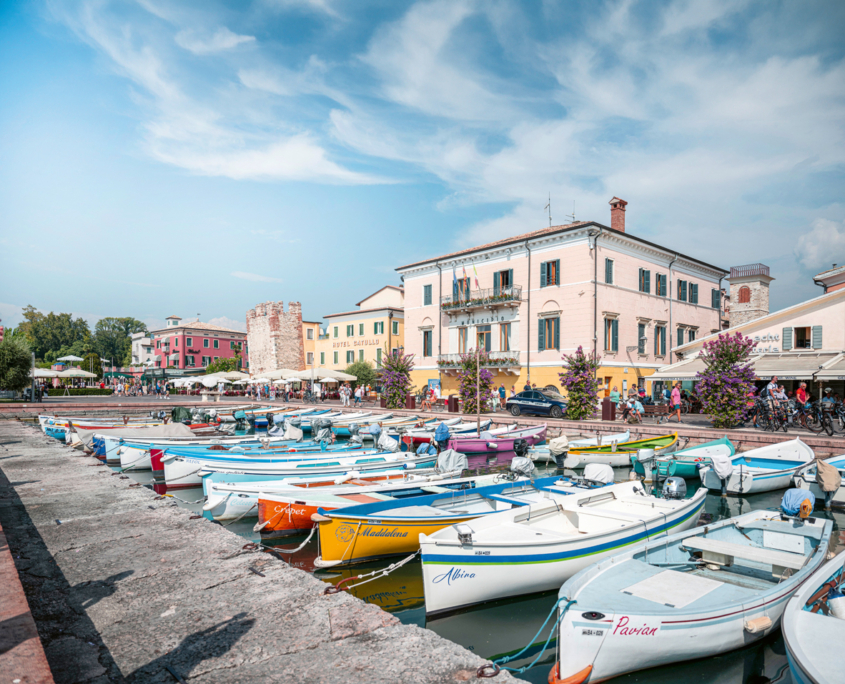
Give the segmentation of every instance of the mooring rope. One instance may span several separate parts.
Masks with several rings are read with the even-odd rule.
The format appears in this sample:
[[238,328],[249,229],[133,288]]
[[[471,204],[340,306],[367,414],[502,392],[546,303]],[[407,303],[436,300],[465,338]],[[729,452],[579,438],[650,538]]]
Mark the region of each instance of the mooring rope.
[[296,553],[305,547],[311,539],[317,529],[317,525],[314,525],[305,541],[299,546],[294,549],[280,549],[273,547],[267,545],[262,542],[259,544],[263,547],[277,553],[294,554]]

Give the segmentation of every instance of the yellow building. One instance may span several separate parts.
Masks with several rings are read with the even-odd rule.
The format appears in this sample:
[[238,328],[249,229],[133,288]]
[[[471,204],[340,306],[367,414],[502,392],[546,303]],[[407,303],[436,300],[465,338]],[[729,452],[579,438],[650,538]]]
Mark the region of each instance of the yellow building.
[[302,322],[303,348],[305,367],[308,368],[315,364],[316,354],[316,348],[317,342],[321,333],[319,322],[303,321]]
[[358,310],[329,314],[324,317],[326,321],[324,334],[318,336],[315,345],[315,365],[342,371],[351,364],[361,360],[370,362],[374,367],[379,367],[385,350],[394,352],[404,348],[404,289],[394,286],[386,286],[356,304]]

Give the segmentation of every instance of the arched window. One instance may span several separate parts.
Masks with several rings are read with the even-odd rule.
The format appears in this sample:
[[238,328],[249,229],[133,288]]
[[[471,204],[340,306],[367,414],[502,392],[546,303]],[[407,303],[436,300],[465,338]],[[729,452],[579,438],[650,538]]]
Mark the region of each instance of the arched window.
[[738,298],[738,303],[749,303],[751,298],[751,292],[749,287],[744,286],[739,289]]

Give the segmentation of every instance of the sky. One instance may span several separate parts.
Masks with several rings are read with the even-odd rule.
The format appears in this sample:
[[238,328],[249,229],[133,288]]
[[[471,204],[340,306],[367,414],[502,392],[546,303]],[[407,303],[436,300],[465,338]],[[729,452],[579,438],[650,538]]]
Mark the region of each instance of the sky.
[[133,316],[156,328],[171,314],[243,329],[246,311],[262,301],[300,301],[308,321],[345,309],[386,284],[399,284],[396,266],[547,226],[548,196],[554,224],[569,223],[567,215],[608,224],[611,196],[628,200],[627,231],[722,267],[762,261],[772,267],[772,311],[821,294],[811,276],[845,260],[845,2],[722,0],[575,2],[488,0],[239,0],[44,0],[5,3],[0,10],[0,316],[3,326],[17,325],[23,305],[86,317]]

